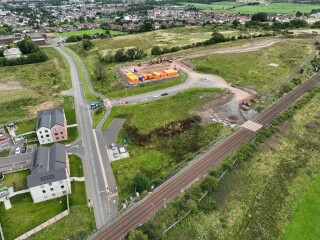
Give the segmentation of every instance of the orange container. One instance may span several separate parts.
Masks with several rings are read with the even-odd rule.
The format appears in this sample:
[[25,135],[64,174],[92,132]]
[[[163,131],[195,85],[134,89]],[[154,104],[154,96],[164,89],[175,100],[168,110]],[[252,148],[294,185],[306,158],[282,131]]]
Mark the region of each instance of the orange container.
[[148,78],[148,74],[144,74],[142,75],[145,80],[149,79]]
[[152,74],[148,74],[148,79],[152,79],[153,77],[153,75]]
[[168,74],[166,73],[161,73],[160,76],[162,78],[164,78],[168,76]]

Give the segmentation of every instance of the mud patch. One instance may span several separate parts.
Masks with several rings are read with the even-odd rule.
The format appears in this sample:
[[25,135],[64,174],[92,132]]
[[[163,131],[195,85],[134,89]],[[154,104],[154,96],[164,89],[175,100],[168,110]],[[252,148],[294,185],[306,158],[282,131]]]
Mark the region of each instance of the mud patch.
[[38,111],[49,109],[55,108],[59,106],[60,106],[60,102],[59,101],[55,101],[52,100],[48,101],[47,101],[41,104],[36,106],[28,107],[28,110],[30,114],[35,115],[37,114],[37,110]]
[[213,97],[210,101],[199,106],[196,110],[196,115],[200,116],[202,121],[202,122],[207,123],[209,119],[209,116],[212,116],[214,112],[215,112],[222,106],[229,102],[230,102],[233,97],[233,94],[227,93],[223,93],[225,94],[218,95]]
[[19,90],[23,89],[23,88],[20,83],[20,82],[12,80],[13,81],[9,81],[5,83],[0,83],[0,91],[10,91]]

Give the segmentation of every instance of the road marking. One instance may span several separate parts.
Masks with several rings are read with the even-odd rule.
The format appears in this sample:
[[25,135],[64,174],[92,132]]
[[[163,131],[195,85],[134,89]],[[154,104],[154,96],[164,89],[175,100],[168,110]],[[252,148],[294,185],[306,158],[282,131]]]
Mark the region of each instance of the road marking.
[[109,193],[109,189],[107,180],[105,171],[101,155],[100,150],[97,139],[95,130],[93,129],[92,129],[94,137],[95,143],[97,147],[97,151],[99,160],[102,173],[103,174],[104,182],[107,193]]
[[245,128],[254,132],[258,131],[262,126],[262,125],[257,123],[250,120],[248,120],[248,121],[241,125],[241,127]]

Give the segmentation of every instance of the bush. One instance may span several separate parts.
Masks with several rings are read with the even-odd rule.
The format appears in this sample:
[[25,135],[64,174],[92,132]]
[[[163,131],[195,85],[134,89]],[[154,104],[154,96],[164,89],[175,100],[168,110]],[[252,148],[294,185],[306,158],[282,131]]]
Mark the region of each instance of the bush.
[[88,50],[92,49],[94,45],[93,44],[89,39],[84,39],[82,43],[83,49],[88,51]]
[[149,190],[151,186],[151,183],[149,179],[143,174],[137,174],[133,179],[133,187],[137,192],[141,193],[146,190]]
[[7,66],[22,65],[27,64],[38,63],[43,62],[49,59],[47,55],[43,52],[42,51],[38,51],[38,52],[30,54],[29,55],[14,59],[10,59],[10,60],[4,58],[0,58],[0,67]]
[[34,53],[38,52],[39,50],[38,46],[31,40],[27,38],[25,38],[25,39],[19,42],[17,42],[17,46],[23,54],[27,54]]

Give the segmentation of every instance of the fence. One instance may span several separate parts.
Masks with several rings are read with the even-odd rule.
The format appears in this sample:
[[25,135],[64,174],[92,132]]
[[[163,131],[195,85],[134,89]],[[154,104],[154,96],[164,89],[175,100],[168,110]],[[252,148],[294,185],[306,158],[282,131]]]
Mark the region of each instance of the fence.
[[29,231],[15,239],[16,240],[22,240],[27,239],[32,235],[40,231],[46,227],[51,225],[52,224],[69,215],[69,211],[68,209],[63,212],[59,214],[45,222],[39,225],[33,229]]

